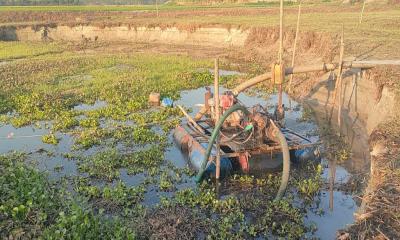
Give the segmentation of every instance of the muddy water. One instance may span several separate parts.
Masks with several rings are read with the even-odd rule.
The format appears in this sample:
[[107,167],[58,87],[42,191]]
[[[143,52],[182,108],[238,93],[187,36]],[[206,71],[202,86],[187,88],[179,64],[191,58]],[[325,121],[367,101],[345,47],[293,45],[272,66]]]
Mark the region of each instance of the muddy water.
[[[64,157],[64,153],[74,152],[83,155],[90,155],[102,148],[96,147],[86,151],[82,150],[78,151],[72,149],[73,139],[71,135],[57,133],[56,135],[61,139],[59,144],[55,146],[42,143],[41,136],[49,133],[50,131],[46,123],[41,123],[37,126],[29,126],[16,129],[10,125],[6,125],[0,126],[0,153],[5,153],[11,151],[22,151],[30,154],[30,159],[35,159],[38,168],[49,172],[51,178],[57,178],[63,176],[73,176],[78,175],[77,167],[75,162]],[[357,210],[357,206],[351,195],[338,191],[329,192],[328,189],[323,189],[320,196],[316,197],[315,204],[309,210],[305,220],[310,225],[315,223],[317,230],[314,236],[324,239],[333,239],[337,230],[343,228],[348,224],[353,223],[353,213]],[[303,113],[303,109],[301,105],[292,101],[293,110],[286,112],[286,126],[308,137],[313,141],[318,141],[319,137],[316,134],[318,126],[314,120],[310,121],[299,121]],[[195,105],[204,102],[204,88],[194,90],[186,91],[182,92],[181,97],[175,104],[179,104],[193,109],[192,116],[199,108]],[[245,105],[249,107],[259,104],[267,107],[272,113],[277,102],[277,95],[272,95],[264,98],[258,97],[252,97],[245,94],[240,94],[238,98]],[[178,148],[173,145],[165,152],[165,159],[173,162],[176,167],[184,167],[188,165],[187,161]],[[145,196],[145,204],[150,205],[157,204],[160,196],[169,196],[173,193],[160,193],[150,186]],[[131,176],[122,168],[120,178],[129,185],[137,185],[141,183],[145,180],[145,176],[142,174]],[[350,174],[344,167],[336,166],[336,183],[344,183],[349,180]],[[93,105],[87,105],[83,104],[75,107],[76,110],[91,110],[104,107],[108,104],[104,102],[97,102]],[[328,184],[330,168],[325,158],[321,161],[324,166],[323,178]],[[190,187],[196,187],[192,178],[187,181],[177,186],[178,189]],[[284,102],[285,106],[289,106],[289,100],[288,96],[284,95]],[[333,210],[330,210],[329,201],[331,196],[333,196]],[[227,90],[220,87],[221,92]],[[292,171],[296,171],[295,167]]]

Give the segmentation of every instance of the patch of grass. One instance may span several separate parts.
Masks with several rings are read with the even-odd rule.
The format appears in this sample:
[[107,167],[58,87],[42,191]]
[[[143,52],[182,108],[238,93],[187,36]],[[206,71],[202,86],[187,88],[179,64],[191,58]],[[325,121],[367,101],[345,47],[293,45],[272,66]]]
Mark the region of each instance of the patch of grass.
[[8,60],[24,58],[37,56],[56,53],[63,51],[63,47],[56,43],[32,43],[10,42],[4,42],[0,41],[0,61],[6,61]]

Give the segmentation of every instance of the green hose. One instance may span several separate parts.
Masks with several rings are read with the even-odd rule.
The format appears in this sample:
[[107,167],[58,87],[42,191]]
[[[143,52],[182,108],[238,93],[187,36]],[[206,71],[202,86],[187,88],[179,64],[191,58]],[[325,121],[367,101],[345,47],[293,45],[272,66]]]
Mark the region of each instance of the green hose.
[[[208,144],[204,159],[198,174],[196,177],[196,182],[201,182],[203,178],[213,145],[213,144],[218,136],[222,125],[224,122],[232,113],[240,110],[247,116],[251,113],[244,106],[236,104],[227,110],[221,117],[215,126]],[[281,146],[283,154],[283,170],[281,183],[277,194],[275,199],[277,200],[281,199],[284,194],[288,184],[290,169],[290,158],[288,145],[285,137],[276,125],[275,125],[271,119],[271,124],[273,124],[276,136]]]
[[210,156],[213,145],[213,144],[218,136],[220,131],[220,129],[225,120],[229,117],[229,115],[236,111],[240,110],[247,115],[251,114],[250,113],[244,106],[236,104],[237,105],[234,105],[226,111],[225,112],[221,117],[215,126],[208,144],[205,156],[198,174],[196,177],[196,182],[201,182],[203,178],[204,172],[205,172],[209,157]]

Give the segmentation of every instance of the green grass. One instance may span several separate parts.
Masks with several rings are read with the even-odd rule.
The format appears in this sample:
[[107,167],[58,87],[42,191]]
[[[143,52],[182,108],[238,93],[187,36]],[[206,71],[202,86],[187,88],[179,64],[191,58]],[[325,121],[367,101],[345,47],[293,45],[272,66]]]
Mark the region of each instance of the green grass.
[[30,43],[24,42],[26,43],[16,42],[4,42],[0,41],[0,61],[5,61],[9,60],[36,56],[60,52],[64,49],[59,44],[53,43]]

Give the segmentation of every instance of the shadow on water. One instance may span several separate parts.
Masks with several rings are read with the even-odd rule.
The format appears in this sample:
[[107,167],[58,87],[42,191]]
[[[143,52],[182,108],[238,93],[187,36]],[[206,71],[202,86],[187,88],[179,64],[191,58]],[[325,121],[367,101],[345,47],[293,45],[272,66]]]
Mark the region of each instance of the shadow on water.
[[[64,176],[74,176],[79,174],[76,163],[64,157],[64,153],[74,152],[73,145],[73,137],[68,134],[64,134],[56,133],[60,139],[60,143],[55,146],[42,143],[41,136],[50,133],[49,127],[46,127],[46,123],[40,123],[40,126],[29,126],[16,129],[10,125],[5,125],[0,127],[0,153],[4,153],[15,150],[30,153],[30,159],[37,159],[37,165],[39,169],[49,171],[51,179]],[[336,231],[353,222],[353,214],[357,208],[356,202],[353,200],[352,196],[340,191],[333,191],[333,197],[334,207],[332,212],[329,208],[329,193],[328,189],[323,189],[314,206],[318,211],[314,209],[310,209],[305,219],[306,222],[310,224],[315,223],[318,229],[315,234],[316,237],[320,237],[326,239],[334,238]],[[318,127],[316,120],[308,121],[298,121],[302,118],[303,112],[303,107],[299,104],[292,101],[295,110],[286,112],[286,126],[301,134],[305,135],[313,141],[319,141],[319,136],[315,134]],[[181,99],[175,103],[193,109],[191,113],[192,117],[199,108],[195,105],[204,102],[204,88],[181,92]],[[251,97],[245,94],[240,94],[239,99],[243,104],[249,107],[259,104],[268,108],[272,113],[274,105],[277,103],[277,94],[262,98],[258,97]],[[175,145],[171,145],[165,153],[165,157],[166,161],[170,161],[178,168],[183,168],[189,165],[181,152]],[[145,180],[146,176],[142,174],[133,175],[129,175],[125,169],[120,170],[120,179],[130,186],[135,186],[141,183]],[[160,193],[150,186],[149,190],[146,194],[144,203],[150,206],[158,203],[160,196],[170,196],[174,193]],[[338,183],[344,183],[349,180],[350,175],[346,168],[341,166],[336,166],[335,181]],[[75,107],[74,109],[84,111],[102,108],[108,105],[104,102],[99,101],[92,105],[83,104]],[[323,179],[328,182],[330,169],[326,159],[323,159],[322,163],[325,168],[322,175]],[[181,189],[196,186],[192,178],[178,185],[176,189]],[[89,155],[101,149],[95,148],[87,151],[80,150],[79,154]],[[289,99],[287,95],[284,95],[284,104],[289,107]],[[172,143],[172,133],[169,138]],[[227,89],[221,88],[221,92]]]

